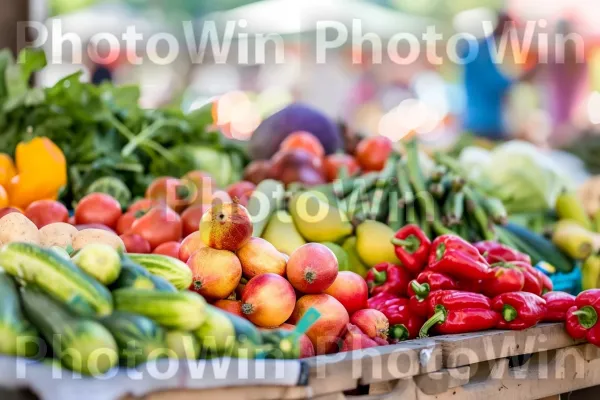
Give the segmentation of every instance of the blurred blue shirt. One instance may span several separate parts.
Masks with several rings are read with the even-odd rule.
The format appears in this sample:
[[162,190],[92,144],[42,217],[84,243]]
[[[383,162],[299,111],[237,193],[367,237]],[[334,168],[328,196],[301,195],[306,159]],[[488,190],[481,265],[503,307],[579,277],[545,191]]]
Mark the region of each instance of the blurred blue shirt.
[[[506,134],[503,112],[505,97],[513,81],[501,72],[492,54],[494,48],[489,46],[494,37],[489,37],[477,41],[478,53],[471,61],[465,63],[463,72],[466,100],[466,108],[463,123],[465,129],[481,136],[492,139],[502,139]],[[471,42],[470,45],[458,51],[466,62],[473,56],[468,54],[469,48],[475,53],[475,46]]]

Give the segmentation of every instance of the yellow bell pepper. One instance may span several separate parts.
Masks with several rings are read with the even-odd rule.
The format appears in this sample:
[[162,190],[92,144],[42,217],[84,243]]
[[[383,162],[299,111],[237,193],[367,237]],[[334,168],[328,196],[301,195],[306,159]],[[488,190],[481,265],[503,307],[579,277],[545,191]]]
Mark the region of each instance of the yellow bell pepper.
[[7,207],[9,204],[7,191],[5,190],[4,186],[0,185],[0,208]]
[[67,170],[65,157],[59,147],[46,137],[37,137],[28,142],[21,142],[16,147],[15,158],[18,174],[12,177],[7,185],[8,196],[11,204],[24,209],[33,201],[45,199],[56,199],[59,191],[67,182]]
[[15,176],[17,172],[14,164],[12,159],[9,155],[4,153],[0,153],[0,185],[5,187],[13,176]]

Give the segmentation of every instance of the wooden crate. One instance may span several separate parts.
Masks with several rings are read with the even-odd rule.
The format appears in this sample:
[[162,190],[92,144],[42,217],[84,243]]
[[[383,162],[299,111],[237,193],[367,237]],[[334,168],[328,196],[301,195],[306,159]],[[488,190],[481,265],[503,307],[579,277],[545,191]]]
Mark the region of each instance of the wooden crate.
[[[397,345],[311,358],[305,361],[309,369],[309,377],[307,386],[285,387],[248,387],[217,389],[200,391],[167,391],[144,396],[144,400],[241,399],[301,399],[342,400],[346,399],[367,400],[383,399],[436,400],[462,399],[471,400],[513,400],[558,399],[560,394],[600,385],[600,349],[588,344],[575,341],[565,334],[563,324],[543,324],[524,331],[494,331],[472,334],[441,336],[429,339],[408,341]],[[596,391],[588,398],[600,398]],[[129,396],[128,400],[138,400]]]

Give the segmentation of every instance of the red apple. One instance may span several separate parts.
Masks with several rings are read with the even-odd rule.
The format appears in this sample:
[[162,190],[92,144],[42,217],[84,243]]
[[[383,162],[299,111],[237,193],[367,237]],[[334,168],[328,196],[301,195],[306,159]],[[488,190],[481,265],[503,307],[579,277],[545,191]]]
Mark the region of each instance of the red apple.
[[237,255],[240,260],[244,277],[249,279],[264,273],[274,273],[278,275],[284,276],[286,268],[286,259],[272,244],[261,238],[253,237],[237,251]]
[[179,249],[179,254],[178,256],[181,261],[187,262],[192,254],[202,248],[207,247],[205,243],[203,242],[199,231],[197,231],[184,238]]
[[25,216],[31,220],[39,229],[48,224],[58,222],[68,223],[69,213],[66,207],[60,202],[52,200],[38,200],[30,204],[25,211]]
[[339,339],[345,332],[346,326],[349,322],[349,317],[347,311],[341,303],[331,296],[326,294],[314,294],[302,296],[297,302],[289,322],[295,325],[309,309],[313,307],[321,314],[320,318],[315,322],[307,332],[307,335],[311,341],[317,354],[327,354],[337,350],[337,343]]
[[330,295],[337,299],[346,309],[350,315],[361,309],[367,308],[368,288],[366,281],[359,275],[350,271],[340,271],[338,274],[336,279],[332,285],[324,291],[325,293]]
[[242,312],[242,302],[237,300],[221,299],[213,303],[214,306],[235,315],[241,317],[246,318]]
[[333,284],[338,274],[338,263],[335,255],[327,246],[317,243],[308,243],[295,250],[290,256],[287,266],[287,277],[291,284],[299,291],[303,293],[314,294],[323,292]]
[[257,326],[269,328],[278,326],[285,322],[291,315],[295,307],[296,297],[294,290],[288,281],[279,275],[271,273],[266,273],[257,276],[249,280],[243,291],[242,300],[242,311],[246,317]]
[[347,331],[343,339],[340,350],[341,352],[358,350],[363,349],[380,346],[379,344],[369,337],[362,332],[359,328],[352,324],[347,324]]
[[143,211],[137,210],[128,211],[119,217],[116,227],[116,232],[120,235],[127,234],[139,215],[143,215]]
[[151,246],[149,242],[141,236],[137,234],[124,234],[120,236],[125,246],[126,251],[129,253],[141,253],[146,254],[151,253]]
[[209,209],[203,216],[201,220],[199,229],[203,240],[209,247],[220,250],[236,251],[246,243],[252,235],[253,227],[250,216],[245,207],[235,202],[232,203],[216,204]]
[[2,207],[4,208],[0,208],[0,218],[1,218],[6,215],[13,212],[21,213],[22,215],[22,211],[20,209],[13,207]]
[[250,197],[256,187],[254,183],[247,181],[241,181],[233,184],[227,187],[226,191],[232,199],[238,199],[239,203],[243,205],[243,206],[247,206]]
[[369,337],[372,339],[379,338],[385,341],[388,337],[389,326],[389,322],[386,316],[381,312],[375,309],[364,309],[356,312],[350,317],[350,322],[355,325],[365,333]]
[[145,197],[155,202],[167,204],[171,208],[177,212],[179,212],[192,202],[193,189],[190,189],[186,183],[176,178],[170,177],[161,177],[154,180],[148,187],[145,194]]
[[247,181],[257,184],[266,179],[270,177],[271,161],[269,160],[254,160],[245,168],[243,178]]
[[192,190],[191,197],[191,204],[210,204],[210,200],[207,203],[206,199],[210,199],[216,188],[216,186],[212,177],[209,173],[199,170],[195,170],[189,172],[180,179]]
[[226,250],[219,250],[207,247],[204,247],[192,254],[186,263],[192,271],[193,280],[190,289],[209,299],[225,299],[235,290],[240,280],[242,273],[241,265],[235,254]]
[[181,245],[179,242],[174,241],[170,241],[162,244],[156,247],[153,252],[155,254],[160,254],[169,256],[174,258],[178,258],[179,256],[179,252]]
[[324,161],[324,168],[327,179],[330,183],[338,177],[339,173],[342,168],[346,168],[348,175],[351,176],[357,174],[360,169],[360,167],[354,157],[348,154],[340,153],[342,154],[333,154],[326,157]]
[[184,210],[181,215],[183,234],[185,237],[199,230],[199,226],[203,215],[210,209],[210,205],[196,204],[198,205],[193,205]]
[[278,180],[287,185],[294,182],[300,182],[306,185],[315,185],[325,183],[325,179],[323,169],[322,159],[315,155],[301,149],[281,151],[274,155],[270,171],[270,177]]

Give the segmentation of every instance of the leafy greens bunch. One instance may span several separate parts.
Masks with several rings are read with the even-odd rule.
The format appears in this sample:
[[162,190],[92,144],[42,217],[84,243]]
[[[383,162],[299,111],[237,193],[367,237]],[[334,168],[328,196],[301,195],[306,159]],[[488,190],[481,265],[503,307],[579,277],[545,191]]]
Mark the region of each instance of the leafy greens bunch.
[[243,168],[247,160],[243,147],[239,142],[228,141],[217,132],[212,131],[211,104],[185,115],[179,108],[144,109],[139,106],[139,86],[117,86],[107,83],[97,86],[82,82],[80,72],[65,77],[51,88],[30,87],[31,75],[46,65],[45,54],[40,50],[26,49],[20,53],[16,62],[8,50],[0,50],[0,151],[13,154],[17,144],[37,136],[46,136],[58,145],[65,154],[68,165],[68,184],[60,197],[68,204],[83,197],[94,182],[101,178],[110,177],[120,180],[119,185],[129,188],[133,197],[143,196],[146,187],[157,176],[180,176],[193,169],[203,169],[213,174],[218,185],[226,185],[241,179]]

